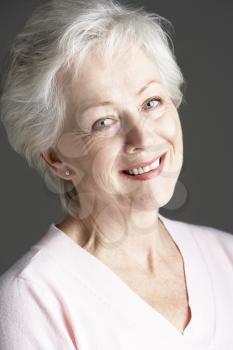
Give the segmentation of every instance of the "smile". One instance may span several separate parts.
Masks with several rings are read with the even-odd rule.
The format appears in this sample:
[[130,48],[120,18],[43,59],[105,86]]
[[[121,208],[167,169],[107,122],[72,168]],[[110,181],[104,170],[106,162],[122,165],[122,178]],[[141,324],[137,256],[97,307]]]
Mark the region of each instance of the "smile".
[[147,180],[154,176],[154,175],[158,175],[161,171],[164,163],[165,153],[154,160],[144,163],[142,163],[130,169],[122,171],[124,172],[122,173],[128,177],[140,180]]
[[125,171],[127,172],[131,175],[136,175],[146,173],[152,170],[157,168],[159,166],[160,162],[160,158],[158,159],[149,165],[144,167],[134,168],[130,170]]

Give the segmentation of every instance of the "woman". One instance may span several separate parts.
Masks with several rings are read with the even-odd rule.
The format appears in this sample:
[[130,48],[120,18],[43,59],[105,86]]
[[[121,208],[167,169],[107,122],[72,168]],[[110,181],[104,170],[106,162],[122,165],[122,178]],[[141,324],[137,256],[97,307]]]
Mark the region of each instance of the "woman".
[[233,316],[232,298],[233,292],[233,240],[231,234],[211,228],[173,221],[160,215],[158,210],[170,201],[182,167],[183,155],[182,131],[177,109],[181,105],[183,77],[169,45],[169,37],[164,28],[168,22],[159,16],[146,13],[141,9],[134,9],[109,1],[58,1],[48,3],[35,12],[13,45],[10,65],[5,80],[1,102],[2,118],[12,147],[26,158],[30,166],[35,168],[59,194],[67,215],[64,221],[50,226],[47,233],[10,269],[1,277],[0,298],[1,317],[0,326],[0,350],[47,349],[51,350],[78,349],[88,350],[123,349],[229,349],[233,342],[232,328]]

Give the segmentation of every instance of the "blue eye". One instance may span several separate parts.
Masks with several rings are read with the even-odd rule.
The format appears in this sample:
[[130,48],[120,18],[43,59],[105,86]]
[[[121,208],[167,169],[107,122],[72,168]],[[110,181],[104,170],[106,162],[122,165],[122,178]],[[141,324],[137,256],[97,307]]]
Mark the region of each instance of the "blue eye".
[[161,99],[159,98],[154,98],[147,100],[143,105],[145,110],[149,110],[154,109],[159,103],[160,105]]
[[110,118],[104,118],[102,119],[101,119],[95,122],[93,126],[93,129],[96,130],[103,129],[113,124],[114,122],[114,120]]

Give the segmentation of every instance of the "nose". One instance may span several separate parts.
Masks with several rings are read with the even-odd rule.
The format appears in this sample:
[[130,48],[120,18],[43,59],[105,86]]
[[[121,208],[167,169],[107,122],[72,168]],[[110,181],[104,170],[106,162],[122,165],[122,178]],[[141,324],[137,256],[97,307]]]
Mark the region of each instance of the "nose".
[[154,139],[154,134],[152,130],[151,129],[151,125],[149,125],[150,123],[145,122],[144,118],[140,118],[140,117],[135,120],[127,125],[127,129],[125,133],[125,152],[128,153],[135,153],[142,150],[145,150],[153,145]]

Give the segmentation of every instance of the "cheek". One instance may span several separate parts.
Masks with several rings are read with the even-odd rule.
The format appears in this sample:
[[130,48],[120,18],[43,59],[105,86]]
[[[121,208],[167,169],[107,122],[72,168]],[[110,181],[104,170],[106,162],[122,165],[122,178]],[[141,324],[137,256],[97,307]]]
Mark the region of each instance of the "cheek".
[[62,158],[64,160],[68,163],[83,169],[90,169],[95,158],[97,154],[100,154],[101,159],[104,159],[108,157],[108,145],[109,141],[105,138],[93,138],[88,135],[82,136],[77,133],[68,132],[63,134],[60,138],[58,142],[57,147]]
[[81,137],[71,132],[67,132],[63,134],[62,134],[58,142],[57,147],[60,153],[66,160],[74,161],[87,155],[88,153],[87,145]]
[[95,148],[95,152],[91,159],[91,163],[88,170],[89,174],[94,182],[95,186],[99,188],[102,191],[106,191],[110,194],[114,192],[115,185],[114,184],[115,175],[118,170],[117,167],[117,156],[119,152],[119,148],[116,143],[112,141],[113,142],[106,141],[102,143],[102,144]]
[[109,135],[101,137],[94,137],[87,133],[85,134],[81,131],[77,131],[75,132],[69,132],[63,133],[60,137],[58,142],[57,147],[62,157],[66,159],[66,161],[70,160],[72,162],[76,160],[81,162],[83,158],[92,157],[93,153],[97,150],[105,147],[105,143],[110,136]]
[[177,127],[177,123],[173,116],[171,114],[167,113],[163,116],[163,118],[161,123],[161,127],[163,131],[163,132],[168,140],[173,141],[176,139],[177,133],[178,132]]
[[182,142],[182,133],[181,126],[179,118],[179,116],[176,110],[170,110],[172,111],[167,110],[163,115],[156,123],[156,130],[170,143],[178,143]]

